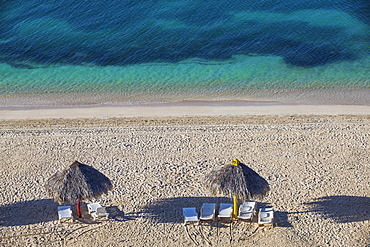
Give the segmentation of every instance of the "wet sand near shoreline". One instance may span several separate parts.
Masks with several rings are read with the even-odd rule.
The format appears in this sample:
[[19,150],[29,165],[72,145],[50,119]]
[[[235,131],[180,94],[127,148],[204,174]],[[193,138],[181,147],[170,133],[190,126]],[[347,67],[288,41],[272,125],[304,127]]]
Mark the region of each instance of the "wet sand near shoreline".
[[277,115],[281,116],[290,115],[369,115],[370,111],[370,105],[331,104],[293,104],[274,101],[253,101],[233,100],[231,101],[186,101],[174,103],[146,104],[136,105],[104,105],[66,106],[43,106],[33,105],[26,107],[6,106],[0,107],[0,119],[4,120],[37,119],[63,118],[64,119],[91,118],[106,119],[111,118],[144,117],[173,117],[196,116],[228,116],[251,115]]

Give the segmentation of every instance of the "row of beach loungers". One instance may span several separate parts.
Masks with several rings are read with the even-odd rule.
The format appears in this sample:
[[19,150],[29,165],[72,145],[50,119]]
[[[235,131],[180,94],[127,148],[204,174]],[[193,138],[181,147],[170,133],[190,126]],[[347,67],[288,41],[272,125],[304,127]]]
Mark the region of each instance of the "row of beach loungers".
[[[195,207],[189,207],[183,208],[184,224],[188,223],[193,222],[199,223],[199,221],[211,221],[215,220],[216,216],[216,203],[203,203],[203,204],[200,210],[200,216]],[[238,214],[237,219],[242,220],[252,221],[256,213],[256,202],[248,201],[240,205]],[[273,208],[269,207],[264,208],[259,208],[258,213],[258,221],[257,219],[258,225],[273,224],[274,212]],[[220,220],[233,220],[233,204],[225,203],[220,203],[218,210],[217,219]],[[101,206],[99,203],[89,203],[87,207],[89,214],[93,217],[94,221],[99,217],[104,217],[108,218],[109,214],[106,212],[106,208]],[[59,206],[58,211],[59,221],[63,219],[73,219],[72,213],[71,206]]]
[[[87,204],[87,208],[90,215],[93,217],[94,221],[99,217],[104,217],[108,218],[109,214],[109,213],[106,212],[106,208],[101,206],[100,203],[89,203],[91,204]],[[72,213],[71,206],[58,206],[58,211],[59,221],[63,219],[73,219]]]
[[[191,222],[198,223],[201,221],[213,221],[216,217],[216,203],[204,203],[200,210],[200,214],[199,216],[195,207],[191,207],[183,208],[184,224],[190,223]],[[256,213],[256,202],[248,201],[241,204],[239,208],[239,212],[237,217],[239,220],[243,220],[252,221]],[[258,213],[258,219],[257,221],[259,225],[263,225],[268,224],[273,225],[274,212],[273,208],[269,207],[265,208],[259,208]],[[220,203],[217,216],[217,220],[232,220],[233,208],[233,204],[225,203]]]

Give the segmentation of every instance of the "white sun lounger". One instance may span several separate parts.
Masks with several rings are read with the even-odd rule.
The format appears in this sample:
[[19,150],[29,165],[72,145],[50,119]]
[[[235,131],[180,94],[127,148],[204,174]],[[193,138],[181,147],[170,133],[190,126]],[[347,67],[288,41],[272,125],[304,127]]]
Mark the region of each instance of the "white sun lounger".
[[185,225],[190,222],[199,222],[198,213],[196,212],[196,208],[194,207],[189,207],[187,208],[183,208],[184,223]]
[[92,204],[87,204],[88,212],[90,213],[94,220],[95,221],[97,217],[106,217],[108,220],[109,213],[106,212],[106,208],[101,206],[100,203],[90,203]]
[[233,204],[224,203],[220,203],[219,211],[218,216],[218,217],[221,221],[223,219],[230,220],[232,219],[233,205]]
[[258,224],[260,225],[271,224],[272,226],[274,217],[274,212],[273,208],[269,207],[271,208],[261,208],[259,209],[258,220]]
[[239,210],[238,219],[244,220],[248,220],[252,221],[253,218],[256,205],[256,202],[248,201],[249,202],[244,202],[244,203],[240,205]]
[[70,206],[58,206],[58,209],[59,223],[61,219],[69,219],[69,218],[73,220],[72,211]]
[[215,217],[216,204],[214,203],[203,203],[203,204],[200,211],[200,220],[206,221],[211,220],[213,220]]

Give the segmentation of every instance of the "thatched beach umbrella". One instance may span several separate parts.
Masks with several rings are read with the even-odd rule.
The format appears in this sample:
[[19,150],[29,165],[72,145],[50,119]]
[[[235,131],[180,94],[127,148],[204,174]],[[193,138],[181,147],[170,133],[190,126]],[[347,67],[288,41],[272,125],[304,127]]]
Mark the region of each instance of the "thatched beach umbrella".
[[211,171],[205,178],[205,182],[207,186],[208,186],[212,193],[225,195],[233,197],[234,203],[234,207],[233,216],[236,217],[238,208],[237,200],[238,198],[244,201],[249,200],[255,198],[260,198],[266,195],[270,189],[267,181],[258,174],[253,170],[244,164],[240,163],[240,161],[236,159],[230,164],[224,165],[219,169]]
[[77,203],[78,216],[81,217],[80,204],[81,200],[92,199],[97,199],[104,193],[109,193],[107,192],[113,188],[112,184],[109,178],[92,167],[75,161],[68,169],[56,173],[46,181],[46,188],[50,195],[59,203]]

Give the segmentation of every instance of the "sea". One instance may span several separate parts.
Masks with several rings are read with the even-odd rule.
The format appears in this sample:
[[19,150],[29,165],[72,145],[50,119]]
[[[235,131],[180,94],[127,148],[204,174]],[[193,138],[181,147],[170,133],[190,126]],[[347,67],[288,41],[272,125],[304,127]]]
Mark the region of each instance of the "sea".
[[296,104],[349,104],[370,105],[370,1],[366,0],[109,0],[57,0],[0,0],[0,107],[23,106],[125,105],[156,104],[175,102],[212,101],[282,102]]

